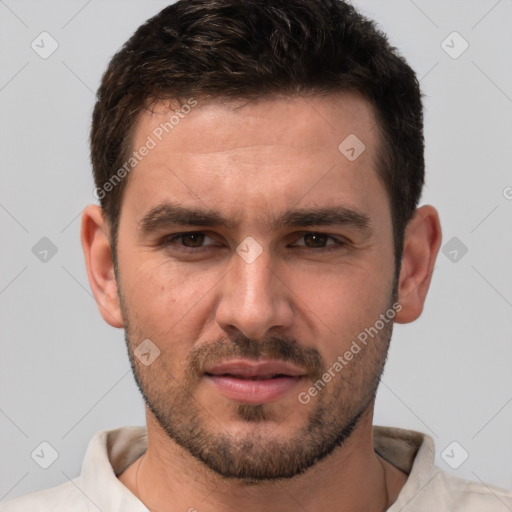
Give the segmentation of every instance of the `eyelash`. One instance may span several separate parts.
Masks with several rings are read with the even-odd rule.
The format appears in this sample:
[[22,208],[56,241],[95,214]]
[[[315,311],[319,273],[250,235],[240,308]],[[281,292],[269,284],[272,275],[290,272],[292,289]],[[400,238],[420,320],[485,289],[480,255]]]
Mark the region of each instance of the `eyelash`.
[[[296,246],[302,249],[310,249],[316,252],[328,252],[340,249],[347,245],[347,241],[341,240],[329,234],[315,231],[300,232],[299,239],[309,235],[319,235],[324,236],[335,242],[327,246],[315,248],[313,247],[308,247],[304,245]],[[160,240],[157,245],[161,247],[168,247],[174,245],[176,241],[178,241],[188,235],[193,235],[200,234],[210,238],[206,232],[200,231],[192,231],[188,232],[184,232],[166,236]],[[178,251],[193,253],[201,250],[207,249],[212,246],[188,247],[180,244]]]

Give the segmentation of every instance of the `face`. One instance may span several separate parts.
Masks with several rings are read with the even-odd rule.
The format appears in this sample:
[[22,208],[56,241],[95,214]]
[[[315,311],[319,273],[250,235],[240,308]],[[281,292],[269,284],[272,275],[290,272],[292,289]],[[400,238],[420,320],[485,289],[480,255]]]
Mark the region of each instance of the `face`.
[[[255,102],[209,101],[184,110],[172,128],[160,128],[173,114],[163,103],[141,115],[134,134],[133,149],[154,145],[130,174],[123,200],[119,225],[117,282],[128,346],[134,374],[150,411],[168,437],[221,475],[252,481],[292,476],[308,469],[345,441],[372,402],[384,364],[392,327],[395,279],[391,217],[388,197],[375,169],[379,140],[373,111],[367,102],[353,93],[327,97],[263,99]],[[354,135],[366,146],[357,157]],[[349,136],[350,145],[342,151],[337,147]]]

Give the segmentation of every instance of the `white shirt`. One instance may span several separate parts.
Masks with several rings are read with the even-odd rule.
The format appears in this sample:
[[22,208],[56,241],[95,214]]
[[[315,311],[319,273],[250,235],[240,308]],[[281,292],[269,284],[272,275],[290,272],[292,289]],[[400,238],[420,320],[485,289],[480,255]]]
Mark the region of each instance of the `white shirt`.
[[[83,463],[80,476],[59,486],[29,494],[1,504],[0,512],[122,512],[148,512],[147,508],[117,478],[129,465],[146,451],[147,435],[145,427],[125,427],[114,430],[98,432],[89,443]],[[389,512],[512,512],[512,492],[453,476],[442,471],[434,465],[434,443],[429,436],[416,432],[394,428],[374,426],[374,447],[376,452],[395,466],[409,474],[408,480],[402,489],[396,502],[389,508]]]

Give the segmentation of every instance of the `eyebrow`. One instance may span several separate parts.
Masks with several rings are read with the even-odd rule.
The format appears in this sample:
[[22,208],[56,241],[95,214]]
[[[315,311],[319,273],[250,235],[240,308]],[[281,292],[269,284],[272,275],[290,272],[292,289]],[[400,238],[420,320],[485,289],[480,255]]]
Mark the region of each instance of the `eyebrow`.
[[[217,212],[199,208],[189,208],[175,203],[165,202],[149,210],[138,223],[140,231],[144,234],[148,234],[178,225],[182,225],[202,227],[224,227],[231,230],[236,229],[237,223]],[[271,222],[271,229],[276,230],[288,227],[300,227],[338,225],[343,225],[353,227],[363,232],[370,232],[371,225],[370,218],[364,213],[351,208],[340,206],[297,209],[287,211]]]

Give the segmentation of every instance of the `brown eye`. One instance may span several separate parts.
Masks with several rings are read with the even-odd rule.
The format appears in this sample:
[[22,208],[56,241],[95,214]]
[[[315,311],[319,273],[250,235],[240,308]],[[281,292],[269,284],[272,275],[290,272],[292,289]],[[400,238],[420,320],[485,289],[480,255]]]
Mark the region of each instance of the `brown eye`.
[[[166,236],[157,244],[161,247],[165,247],[166,249],[186,251],[196,249],[200,249],[205,250],[216,245],[214,239],[203,232],[185,232]],[[196,250],[191,252],[197,252]]]
[[302,250],[311,249],[315,252],[325,252],[337,250],[344,248],[347,242],[343,239],[339,239],[329,234],[317,232],[303,232],[292,246],[293,247],[298,248]]
[[201,247],[203,244],[206,236],[202,233],[183,233],[180,237],[182,244],[187,247]]
[[328,235],[319,233],[308,233],[303,235],[304,239],[305,245],[310,248],[321,248],[325,247],[330,237]]

